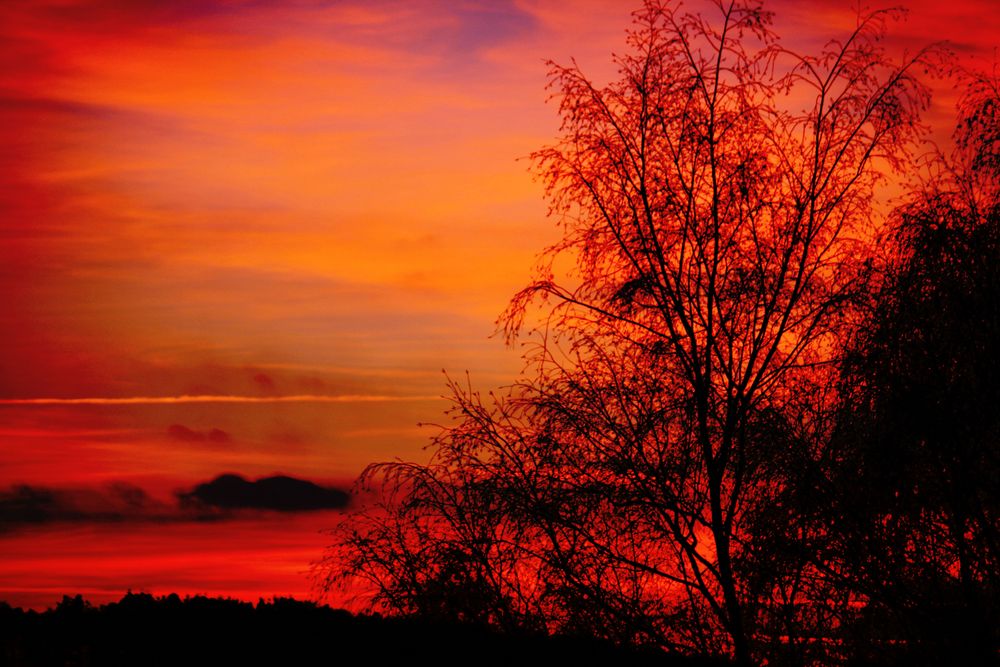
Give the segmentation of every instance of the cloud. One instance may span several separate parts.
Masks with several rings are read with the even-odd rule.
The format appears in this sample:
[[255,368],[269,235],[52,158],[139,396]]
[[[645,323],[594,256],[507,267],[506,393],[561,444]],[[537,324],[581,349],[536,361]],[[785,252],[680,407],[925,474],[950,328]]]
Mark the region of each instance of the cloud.
[[15,485],[4,491],[0,491],[0,533],[17,527],[62,522],[82,522],[101,523],[142,520],[165,520],[176,514],[176,510],[151,498],[142,488],[120,481],[110,483],[100,488],[69,489],[30,485]]
[[225,443],[230,441],[230,435],[226,432],[217,428],[213,428],[207,431],[197,431],[181,424],[171,424],[167,430],[167,434],[174,439],[187,442],[204,442]]
[[192,491],[177,494],[182,507],[196,508],[211,507],[225,510],[246,509],[258,509],[288,512],[344,508],[349,502],[349,494],[339,489],[320,486],[312,482],[285,476],[274,476],[250,481],[237,474],[223,474],[208,482],[197,485]]
[[[176,492],[175,502],[164,502],[152,497],[143,488],[121,481],[114,481],[99,487],[54,487],[30,484],[17,484],[0,491],[0,534],[27,527],[63,523],[83,523],[152,522],[219,521],[238,517],[243,510],[270,510],[284,512],[343,509],[350,502],[350,495],[341,489],[321,486],[310,481],[286,476],[274,476],[251,481],[237,474],[223,474],[188,491]],[[189,433],[199,433],[176,424]]]

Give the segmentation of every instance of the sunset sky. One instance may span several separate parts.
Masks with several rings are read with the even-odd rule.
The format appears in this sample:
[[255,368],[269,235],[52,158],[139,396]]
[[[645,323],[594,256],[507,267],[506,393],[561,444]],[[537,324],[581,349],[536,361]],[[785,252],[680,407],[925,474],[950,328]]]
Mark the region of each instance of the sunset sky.
[[[490,333],[509,296],[528,281],[537,253],[558,235],[526,156],[558,134],[555,104],[546,104],[546,58],[565,63],[572,57],[600,83],[614,76],[610,52],[622,50],[633,4],[616,0],[300,0],[279,3],[260,0],[7,0],[0,5],[0,383],[0,600],[43,607],[77,591],[102,602],[131,589],[250,597],[312,593],[304,571],[320,556],[339,511],[237,514],[201,522],[177,510],[176,494],[229,471],[254,479],[279,473],[345,489],[372,460],[427,457],[422,448],[434,430],[416,424],[446,420],[442,368],[485,389],[510,382],[520,367],[519,354]],[[892,31],[891,48],[911,49],[945,38],[963,62],[994,62],[1000,27],[994,0],[919,1]],[[790,47],[814,50],[852,24],[847,2],[768,2],[777,15],[775,28]],[[927,120],[946,138],[955,93],[942,82]]]

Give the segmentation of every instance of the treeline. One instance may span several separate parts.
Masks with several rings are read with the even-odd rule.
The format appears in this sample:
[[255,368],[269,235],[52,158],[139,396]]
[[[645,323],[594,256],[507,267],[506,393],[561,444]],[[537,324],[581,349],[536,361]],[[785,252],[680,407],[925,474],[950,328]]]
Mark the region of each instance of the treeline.
[[397,665],[418,664],[449,665],[522,666],[564,664],[591,665],[654,665],[684,667],[708,667],[727,663],[632,651],[588,638],[554,637],[538,634],[503,635],[482,627],[416,618],[385,618],[379,615],[362,615],[285,597],[251,602],[200,596],[181,598],[175,594],[159,597],[144,593],[128,593],[120,601],[95,608],[80,596],[66,597],[55,607],[44,612],[28,611],[0,602],[0,665],[7,667],[76,667],[213,665],[217,666],[271,665],[289,667],[304,665]]

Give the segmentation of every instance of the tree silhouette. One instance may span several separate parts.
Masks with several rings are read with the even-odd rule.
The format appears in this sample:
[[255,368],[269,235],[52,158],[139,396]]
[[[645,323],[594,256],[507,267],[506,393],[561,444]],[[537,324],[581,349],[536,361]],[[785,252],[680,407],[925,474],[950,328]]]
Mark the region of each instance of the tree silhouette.
[[[892,12],[860,13],[854,30],[813,56],[791,53],[770,30],[771,14],[754,1],[715,2],[709,16],[683,13],[670,3],[649,0],[636,15],[616,81],[599,88],[576,67],[552,65],[552,84],[563,121],[558,142],[534,155],[564,237],[548,251],[537,280],[515,296],[500,321],[510,340],[527,344],[525,375],[510,388],[487,396],[453,382],[455,424],[441,430],[429,465],[394,463],[369,467],[363,479],[382,487],[384,502],[346,524],[330,559],[332,579],[360,577],[374,586],[376,604],[403,612],[426,612],[428,603],[488,624],[584,632],[625,642],[732,656],[745,666],[766,646],[763,634],[780,626],[786,644],[816,620],[829,596],[807,558],[775,560],[773,517],[781,515],[788,480],[824,457],[828,425],[823,417],[841,346],[870,287],[875,190],[886,169],[902,166],[928,96],[910,72],[925,52],[894,65],[878,45]],[[452,591],[452,601],[435,597],[440,590]]]
[[1000,456],[996,445],[1000,436],[1000,358],[997,354],[1000,329],[1000,142],[995,121],[1000,98],[996,78],[967,75],[954,155],[937,158],[932,175],[898,213],[888,247],[895,249],[882,288],[874,295],[872,312],[845,367],[845,411],[840,434],[841,463],[834,471],[841,476],[830,524],[839,523],[850,570],[874,608],[890,617],[900,633],[924,653],[939,651],[939,659],[955,660],[958,652],[968,657],[968,664],[988,664],[996,658],[1000,620],[1000,557],[997,522],[1000,511]]

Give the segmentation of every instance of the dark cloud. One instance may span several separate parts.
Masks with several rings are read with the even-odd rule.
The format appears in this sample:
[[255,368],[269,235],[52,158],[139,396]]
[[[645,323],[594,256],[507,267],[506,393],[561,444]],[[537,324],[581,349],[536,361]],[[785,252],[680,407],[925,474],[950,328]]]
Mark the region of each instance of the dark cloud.
[[76,488],[61,488],[24,484],[15,485],[0,491],[0,534],[21,528],[50,524],[69,523],[219,521],[235,517],[240,510],[272,510],[284,512],[343,509],[351,498],[345,491],[286,476],[274,476],[253,481],[234,474],[224,474],[176,495],[176,503],[162,502],[152,497],[143,488],[124,482],[113,482],[100,487]]
[[285,476],[274,476],[251,481],[235,474],[223,474],[209,482],[197,485],[192,491],[178,494],[182,507],[199,508],[208,507],[226,510],[245,509],[258,509],[282,511],[286,512],[344,508],[348,504],[350,497],[348,493],[339,489],[320,486],[312,482]]
[[206,438],[210,441],[220,443],[228,442],[231,439],[228,433],[220,429],[213,428],[206,432]]
[[207,431],[201,431],[195,430],[181,424],[172,424],[167,430],[167,434],[174,439],[186,442],[202,442],[225,443],[231,440],[230,435],[226,432],[217,428],[213,428]]
[[5,491],[0,491],[0,532],[23,526],[62,522],[90,522],[101,523],[134,520],[163,520],[176,513],[175,509],[154,500],[141,488],[122,482],[115,482],[100,488],[72,489],[62,489],[33,485],[16,485]]

